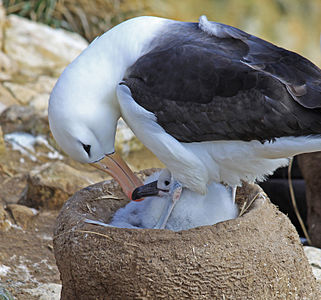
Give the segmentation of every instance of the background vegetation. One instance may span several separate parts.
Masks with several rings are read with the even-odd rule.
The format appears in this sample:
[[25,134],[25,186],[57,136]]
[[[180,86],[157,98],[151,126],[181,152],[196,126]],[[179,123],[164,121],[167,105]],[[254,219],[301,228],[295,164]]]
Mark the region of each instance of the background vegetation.
[[232,25],[306,56],[320,66],[321,62],[320,40],[321,24],[321,0],[191,0],[107,0],[31,0],[27,1],[17,0],[3,0],[8,14],[13,13],[47,24],[54,27],[59,27],[80,33],[89,41],[109,28],[128,18],[141,15],[153,15],[187,21],[197,21],[200,15],[206,14],[208,19]]

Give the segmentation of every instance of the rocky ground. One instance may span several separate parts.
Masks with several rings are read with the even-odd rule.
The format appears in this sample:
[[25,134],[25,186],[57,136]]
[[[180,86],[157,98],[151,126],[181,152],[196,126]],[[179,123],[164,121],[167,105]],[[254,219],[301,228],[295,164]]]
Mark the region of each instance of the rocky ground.
[[[13,15],[7,16],[0,5],[0,300],[5,288],[17,299],[59,299],[60,289],[60,281],[52,250],[52,234],[56,216],[64,201],[78,190],[91,184],[106,179],[105,174],[70,160],[60,152],[50,133],[47,118],[47,109],[50,92],[63,68],[71,61],[87,46],[87,42],[78,35],[60,30],[55,30]],[[161,166],[160,162],[137,140],[123,122],[120,122],[117,133],[117,148],[135,170]],[[321,250],[308,248],[307,253],[313,253],[312,265],[317,276],[321,276]]]
[[[67,158],[59,150],[52,137],[48,126],[47,113],[49,95],[57,79],[64,67],[74,59],[88,44],[83,38],[75,34],[61,30],[56,30],[13,15],[7,16],[0,5],[0,178],[0,300],[4,288],[18,299],[58,299],[61,290],[59,275],[52,250],[52,233],[56,217],[61,206],[75,191],[94,183],[106,179],[106,175],[90,167],[79,164]],[[117,134],[118,143],[116,147],[126,159],[135,170],[161,165],[157,159],[135,139],[132,133],[123,122],[119,123]]]

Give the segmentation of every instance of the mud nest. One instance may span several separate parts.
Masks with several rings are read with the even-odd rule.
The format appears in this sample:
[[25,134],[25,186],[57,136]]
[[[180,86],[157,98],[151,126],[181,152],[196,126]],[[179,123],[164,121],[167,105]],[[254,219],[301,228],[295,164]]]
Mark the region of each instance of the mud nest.
[[237,193],[237,201],[240,207],[244,207],[241,217],[209,226],[204,226],[184,231],[177,232],[155,229],[125,229],[99,226],[85,223],[86,218],[108,223],[117,209],[126,205],[128,201],[114,181],[106,181],[88,187],[74,194],[65,204],[60,213],[55,230],[54,245],[55,256],[63,284],[61,299],[248,299],[320,299],[320,294],[297,233],[287,217],[271,204],[264,192],[256,185],[245,184]]

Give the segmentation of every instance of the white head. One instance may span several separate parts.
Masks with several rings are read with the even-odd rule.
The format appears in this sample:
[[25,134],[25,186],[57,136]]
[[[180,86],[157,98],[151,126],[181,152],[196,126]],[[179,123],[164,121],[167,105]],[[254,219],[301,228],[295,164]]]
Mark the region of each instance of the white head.
[[148,50],[146,46],[167,20],[153,17],[138,17],[119,24],[95,40],[68,66],[60,77],[51,94],[48,117],[51,130],[57,142],[64,151],[75,160],[85,163],[92,163],[96,167],[112,175],[120,184],[126,195],[130,198],[134,189],[142,183],[121,158],[116,153],[111,155],[114,151],[114,146],[117,121],[120,116],[120,109],[116,91],[117,86],[124,77],[126,70],[144,53]]
[[60,77],[52,92],[49,103],[49,121],[51,130],[58,143],[65,152],[75,160],[86,163],[94,162],[102,158],[106,155],[114,152],[114,141],[117,121],[121,115],[116,93],[117,84],[122,80],[127,69],[146,51],[145,46],[166,20],[153,17],[138,17],[119,24],[95,40],[68,66]]
[[51,130],[56,140],[64,152],[79,162],[90,163],[100,160],[106,155],[114,152],[114,144],[117,121],[120,116],[120,112],[116,96],[116,88],[117,84],[109,72],[99,66],[104,63],[97,64],[92,58],[95,54],[91,45],[72,63],[67,67],[57,82],[50,96],[48,116]]
[[156,172],[149,176],[146,180],[144,185],[137,187],[134,191],[132,195],[132,200],[142,199],[145,197],[156,196],[165,197],[169,197],[171,188],[173,185],[175,181],[172,176],[169,170],[168,169],[164,169],[159,172]]

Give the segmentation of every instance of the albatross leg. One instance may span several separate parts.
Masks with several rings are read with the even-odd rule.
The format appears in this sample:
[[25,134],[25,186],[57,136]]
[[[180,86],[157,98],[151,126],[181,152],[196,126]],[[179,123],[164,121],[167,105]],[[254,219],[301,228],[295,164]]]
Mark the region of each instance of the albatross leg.
[[157,229],[164,229],[171,214],[176,204],[180,198],[182,191],[182,186],[179,182],[175,181],[171,189],[170,194],[171,201],[168,202],[168,204],[164,210],[162,214],[154,228]]

